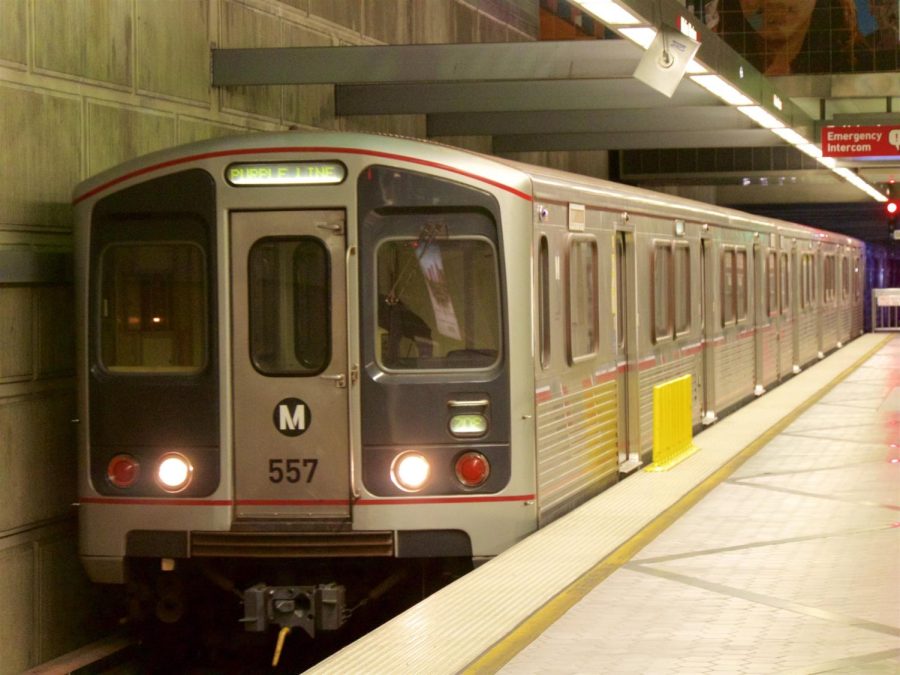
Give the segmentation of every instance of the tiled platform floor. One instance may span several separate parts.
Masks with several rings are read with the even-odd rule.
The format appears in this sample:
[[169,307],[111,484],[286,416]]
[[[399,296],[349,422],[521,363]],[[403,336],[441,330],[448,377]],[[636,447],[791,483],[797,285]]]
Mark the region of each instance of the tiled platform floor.
[[758,452],[737,471],[519,653],[500,672],[508,675],[582,673],[900,673],[900,343],[898,336]]

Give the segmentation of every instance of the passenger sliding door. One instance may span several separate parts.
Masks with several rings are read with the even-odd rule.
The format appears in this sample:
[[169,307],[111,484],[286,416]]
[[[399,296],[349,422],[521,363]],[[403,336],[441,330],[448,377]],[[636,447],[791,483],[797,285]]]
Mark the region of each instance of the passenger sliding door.
[[234,454],[236,517],[271,519],[310,518],[345,518],[349,516],[350,472],[349,447],[345,251],[345,213],[337,211],[236,212],[231,214],[232,335]]

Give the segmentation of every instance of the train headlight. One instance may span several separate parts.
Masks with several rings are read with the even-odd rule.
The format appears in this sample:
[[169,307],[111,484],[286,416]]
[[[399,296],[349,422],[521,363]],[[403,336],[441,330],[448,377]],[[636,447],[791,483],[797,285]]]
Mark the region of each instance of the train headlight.
[[193,473],[193,468],[190,462],[185,456],[178,453],[167,453],[160,460],[157,471],[157,482],[163,489],[169,492],[177,492],[186,488],[191,481]]
[[134,456],[127,454],[118,454],[111,458],[107,467],[107,478],[111,484],[117,488],[123,489],[128,488],[136,483],[140,473],[140,465],[138,461]]
[[456,461],[455,470],[457,479],[466,487],[477,487],[481,485],[486,481],[490,474],[490,464],[488,460],[482,453],[474,451],[464,452]]
[[458,437],[479,437],[484,435],[487,431],[487,420],[485,416],[480,414],[461,414],[451,417],[449,427],[452,434]]
[[407,492],[415,492],[423,488],[427,482],[430,475],[430,465],[428,461],[422,454],[415,452],[405,452],[394,459],[391,469],[391,477],[396,486]]

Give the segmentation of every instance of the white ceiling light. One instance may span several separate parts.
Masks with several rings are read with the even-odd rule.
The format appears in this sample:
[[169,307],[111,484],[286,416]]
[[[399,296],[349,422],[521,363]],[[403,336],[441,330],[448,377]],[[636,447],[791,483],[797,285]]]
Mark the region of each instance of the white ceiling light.
[[760,125],[768,129],[772,129],[785,127],[786,125],[760,106],[739,106],[738,110]]
[[822,157],[822,151],[818,147],[811,143],[803,143],[796,146],[799,150],[811,157],[817,159]]
[[578,4],[586,11],[593,15],[607,25],[636,25],[643,22],[622,6],[610,0],[578,0]]
[[754,102],[749,98],[716,74],[692,75],[692,80],[712,93],[728,104],[738,106],[751,106]]
[[770,130],[779,136],[788,143],[795,145],[805,144],[809,141],[794,130],[789,128],[774,128]]
[[657,32],[654,28],[646,27],[629,27],[618,29],[618,32],[633,42],[645,49],[649,48],[656,36]]

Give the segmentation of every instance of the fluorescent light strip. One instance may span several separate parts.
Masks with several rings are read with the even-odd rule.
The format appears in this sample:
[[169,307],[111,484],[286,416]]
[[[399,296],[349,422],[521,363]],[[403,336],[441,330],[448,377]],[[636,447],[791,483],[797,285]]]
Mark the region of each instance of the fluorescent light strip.
[[786,125],[760,106],[739,106],[737,109],[742,113],[765,128],[770,129],[782,128]]
[[656,36],[657,32],[653,27],[627,27],[618,29],[618,32],[639,46],[645,49],[649,48]]
[[728,104],[738,106],[750,106],[755,105],[753,101],[719,76],[714,74],[707,74],[690,76],[692,80],[712,93]]
[[575,4],[580,5],[582,9],[591,14],[607,25],[636,25],[642,23],[642,20],[635,16],[625,8],[611,0],[577,0]]
[[799,150],[811,157],[815,159],[822,157],[822,152],[818,147],[811,143],[807,143],[799,144],[795,147]]
[[788,143],[795,145],[805,144],[810,142],[793,129],[787,128],[774,128],[770,130],[779,136]]

